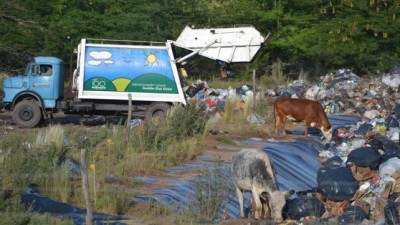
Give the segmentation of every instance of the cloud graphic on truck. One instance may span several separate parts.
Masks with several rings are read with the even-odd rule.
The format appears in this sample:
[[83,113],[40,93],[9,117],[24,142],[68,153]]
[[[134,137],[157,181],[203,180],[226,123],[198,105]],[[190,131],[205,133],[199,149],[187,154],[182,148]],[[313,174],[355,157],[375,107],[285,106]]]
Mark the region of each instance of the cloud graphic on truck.
[[99,51],[101,52],[95,51],[93,51],[88,54],[95,60],[89,60],[87,63],[90,65],[96,66],[101,64],[102,63],[108,64],[112,64],[115,63],[111,60],[109,59],[112,57],[112,53],[107,51]]
[[105,51],[96,52],[98,51],[92,51],[91,53],[90,51],[90,56],[96,59],[107,59],[111,58],[112,55],[111,52]]
[[101,64],[101,61],[93,60],[89,60],[87,63],[90,65],[96,66]]

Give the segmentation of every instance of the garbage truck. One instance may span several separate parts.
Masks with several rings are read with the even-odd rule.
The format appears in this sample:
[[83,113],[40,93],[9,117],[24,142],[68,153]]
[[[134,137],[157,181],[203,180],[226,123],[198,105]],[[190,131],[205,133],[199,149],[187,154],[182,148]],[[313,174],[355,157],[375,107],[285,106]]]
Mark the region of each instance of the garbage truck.
[[[266,38],[252,26],[238,26],[227,28],[218,28],[196,29],[186,26],[176,41],[156,42],[121,41],[116,40],[83,38],[75,50],[77,54],[76,67],[71,75],[68,88],[64,86],[65,63],[59,58],[42,56],[32,57],[23,74],[3,79],[3,99],[0,103],[0,108],[10,111],[16,126],[30,128],[40,125],[43,121],[52,117],[54,113],[61,112],[65,114],[96,115],[127,113],[130,109],[133,117],[149,118],[165,113],[172,107],[179,104],[186,105],[187,101],[182,85],[179,71],[189,59],[196,55],[226,63],[251,62],[262,46]],[[175,48],[180,48],[186,53],[179,57],[175,56]]]

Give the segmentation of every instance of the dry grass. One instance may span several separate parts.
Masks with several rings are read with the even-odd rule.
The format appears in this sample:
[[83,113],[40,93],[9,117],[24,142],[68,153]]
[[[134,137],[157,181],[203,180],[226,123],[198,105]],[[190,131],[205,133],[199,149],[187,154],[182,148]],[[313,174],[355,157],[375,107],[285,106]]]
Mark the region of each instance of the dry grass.
[[[274,128],[273,121],[273,112],[272,107],[269,102],[257,95],[256,98],[256,103],[253,109],[253,100],[249,99],[245,104],[239,98],[234,98],[227,100],[226,105],[226,109],[223,115],[217,114],[209,121],[213,125],[208,129],[214,129],[226,131],[232,135],[239,137],[242,136],[254,136],[263,137],[271,135]],[[265,120],[265,124],[252,124],[247,121],[247,118],[253,113],[257,114]]]

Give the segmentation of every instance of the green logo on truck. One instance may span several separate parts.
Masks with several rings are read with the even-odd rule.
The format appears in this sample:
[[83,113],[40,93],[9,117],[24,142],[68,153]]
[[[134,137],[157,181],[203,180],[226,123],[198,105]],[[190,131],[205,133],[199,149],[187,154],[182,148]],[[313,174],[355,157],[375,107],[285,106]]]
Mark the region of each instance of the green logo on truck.
[[156,74],[147,74],[140,76],[133,80],[125,78],[119,78],[112,81],[102,77],[96,77],[86,81],[84,86],[84,90],[95,91],[131,92],[154,93],[177,94],[178,92],[177,88],[174,82],[162,75]]
[[102,91],[116,91],[116,88],[112,82],[107,79],[100,77],[95,77],[85,82],[84,88],[85,90]]
[[128,92],[135,92],[156,93],[169,93],[174,94],[178,93],[177,87],[176,87],[175,83],[170,80],[164,76],[157,74],[147,74],[140,76],[133,80],[132,81],[127,87],[125,91]]

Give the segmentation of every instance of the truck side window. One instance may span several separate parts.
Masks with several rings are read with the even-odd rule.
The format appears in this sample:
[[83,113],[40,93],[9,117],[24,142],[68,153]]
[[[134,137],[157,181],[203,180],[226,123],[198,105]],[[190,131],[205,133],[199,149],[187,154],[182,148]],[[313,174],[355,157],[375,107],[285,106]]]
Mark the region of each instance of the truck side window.
[[31,70],[32,75],[40,75],[40,66],[36,65],[32,66],[32,72]]
[[48,65],[44,64],[46,65],[40,65],[40,71],[41,73],[39,74],[46,76],[52,75],[53,68],[52,65]]

